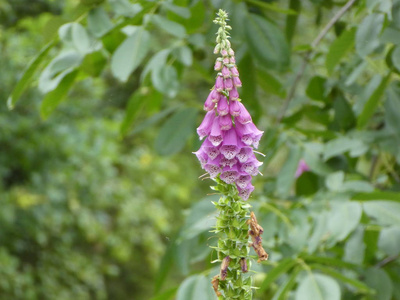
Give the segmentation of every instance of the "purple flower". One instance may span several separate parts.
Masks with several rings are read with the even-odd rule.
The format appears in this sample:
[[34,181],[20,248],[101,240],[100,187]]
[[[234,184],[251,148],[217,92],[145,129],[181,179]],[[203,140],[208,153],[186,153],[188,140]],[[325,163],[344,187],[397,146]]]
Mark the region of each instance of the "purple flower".
[[230,76],[230,72],[228,67],[225,66],[223,67],[221,72],[223,77],[225,78],[229,78]]
[[240,112],[238,117],[235,119],[239,120],[237,121],[243,124],[250,123],[252,120],[251,116],[247,110],[241,102],[238,103],[238,104],[240,107]]
[[219,149],[212,144],[209,140],[209,138],[206,138],[201,147],[200,150],[207,154],[208,157],[213,160],[214,159],[215,159],[220,153]]
[[[240,196],[243,200],[247,200],[255,187],[251,184],[252,178],[260,173],[258,169],[262,164],[256,157],[253,148],[257,148],[261,137],[264,133],[255,126],[249,113],[239,98],[238,88],[242,86],[233,51],[228,40],[226,40],[215,48],[216,53],[223,55],[217,59],[214,66],[215,70],[220,72],[217,76],[215,82],[215,86],[209,94],[204,105],[204,109],[208,111],[197,130],[200,139],[205,139],[199,150],[194,153],[200,162],[203,169],[208,172],[211,178],[218,177],[227,184],[235,184]],[[247,269],[247,265],[243,265],[243,269]],[[246,260],[242,263],[246,264]]]
[[207,163],[204,165],[204,169],[208,172],[211,178],[215,178],[220,172],[221,174],[220,160],[220,156],[218,156],[214,159],[208,159]]
[[239,122],[235,122],[238,134],[240,137],[242,142],[246,144],[247,145],[252,145],[256,148],[258,148],[258,144],[263,134],[263,131],[258,130],[258,128],[252,122],[244,124],[243,124]]
[[229,100],[238,100],[239,96],[239,94],[236,87],[233,87],[231,91],[229,93]]
[[242,188],[239,187],[238,190],[239,192],[239,196],[245,200],[247,200],[252,192],[254,191],[254,187],[250,182],[246,187],[242,189]]
[[218,76],[216,80],[215,87],[215,88],[218,92],[222,92],[224,89],[224,81],[222,76]]
[[248,185],[251,182],[252,178],[251,176],[247,174],[242,174],[244,175],[240,175],[236,181],[237,186],[242,189],[245,189]]
[[236,67],[232,67],[231,69],[230,67],[230,73],[233,75],[231,76],[238,77],[239,75],[239,73]]
[[230,102],[230,113],[231,115],[237,117],[235,116],[239,116],[240,112],[240,110],[239,101],[235,101],[233,100],[231,101]]
[[220,176],[221,180],[222,180],[228,184],[232,184],[237,180],[240,175],[237,165],[235,165],[231,167],[228,166],[224,167]]
[[223,140],[221,129],[219,123],[219,118],[221,117],[217,116],[213,121],[213,125],[212,125],[210,134],[208,138],[212,145],[216,147],[220,145]]
[[206,100],[204,104],[204,110],[209,111],[213,110],[215,108],[215,104],[212,100],[212,95],[213,91],[211,91]]
[[218,103],[221,96],[219,92],[218,93],[216,89],[213,89],[210,94],[211,101],[214,103]]
[[221,96],[217,106],[217,111],[220,116],[224,116],[228,114],[229,112],[229,106],[227,98],[225,96]]
[[224,80],[224,84],[225,90],[229,91],[232,90],[233,86],[233,83],[232,78],[227,78],[225,79]]
[[232,159],[239,153],[240,149],[238,145],[237,134],[235,129],[231,127],[231,129],[226,131],[224,137],[220,151],[223,156],[228,159]]
[[233,77],[233,83],[235,87],[241,87],[242,85],[242,83],[239,77]]
[[298,165],[295,175],[296,178],[300,177],[303,173],[309,171],[310,169],[308,165],[307,164],[304,159],[301,159],[298,164]]
[[252,148],[248,146],[242,146],[240,150],[236,157],[239,161],[240,163],[244,163],[247,162],[250,157],[254,157],[254,153]]
[[222,66],[222,62],[219,60],[218,59],[215,63],[214,68],[214,70],[218,71],[221,70]]
[[220,116],[219,121],[219,123],[221,130],[228,130],[232,128],[232,118],[230,114],[226,114],[228,115]]
[[213,110],[208,112],[207,113],[205,117],[199,127],[197,128],[197,132],[199,136],[200,140],[209,135],[211,131],[211,128],[213,124],[214,119],[216,118],[215,111]]

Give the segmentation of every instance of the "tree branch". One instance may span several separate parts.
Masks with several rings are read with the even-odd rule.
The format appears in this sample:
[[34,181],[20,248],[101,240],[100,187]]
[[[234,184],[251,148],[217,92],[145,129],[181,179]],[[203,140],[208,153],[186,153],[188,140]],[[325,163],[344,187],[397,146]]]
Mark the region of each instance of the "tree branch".
[[303,61],[299,70],[295,78],[293,85],[292,85],[286,98],[276,123],[279,124],[283,118],[288,108],[290,103],[294,96],[297,88],[297,86],[301,79],[304,73],[312,54],[313,54],[314,50],[332,27],[344,14],[355,2],[357,0],[349,0],[333,17],[326,25],[315,39],[311,42],[311,48],[304,56]]

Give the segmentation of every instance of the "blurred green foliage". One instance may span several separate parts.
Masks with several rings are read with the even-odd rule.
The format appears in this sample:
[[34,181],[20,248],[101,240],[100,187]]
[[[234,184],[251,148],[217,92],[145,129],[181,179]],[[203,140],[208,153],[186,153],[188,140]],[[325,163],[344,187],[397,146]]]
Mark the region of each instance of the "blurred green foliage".
[[[213,195],[209,196],[208,182],[197,180],[201,170],[192,154],[200,145],[194,133],[203,116],[202,105],[213,83],[213,47],[215,27],[212,23],[216,9],[223,8],[231,15],[232,39],[243,84],[240,94],[264,134],[259,150],[266,154],[263,169],[264,176],[257,179],[255,192],[250,201],[264,230],[263,241],[271,261],[252,265],[256,287],[255,299],[374,299],[385,300],[400,299],[400,85],[400,0],[321,1],[313,0],[258,1],[204,1],[196,0],[132,1],[126,0],[0,1],[0,42],[1,51],[0,94],[4,104],[0,108],[0,299],[155,299],[202,300],[213,299],[210,278],[217,272],[211,262],[216,256],[207,246],[217,242],[209,231],[214,222]],[[302,158],[311,169],[296,179],[295,172]],[[341,9],[348,10],[327,30],[323,30]]]

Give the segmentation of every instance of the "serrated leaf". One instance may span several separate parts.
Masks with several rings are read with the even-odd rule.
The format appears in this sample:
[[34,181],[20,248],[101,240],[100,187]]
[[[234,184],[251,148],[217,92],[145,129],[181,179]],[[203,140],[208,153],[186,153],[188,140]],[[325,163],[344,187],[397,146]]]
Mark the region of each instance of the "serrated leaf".
[[111,61],[111,70],[114,76],[123,82],[127,81],[131,73],[134,72],[143,60],[147,53],[149,48],[150,38],[150,34],[141,26],[134,34],[125,39],[125,40],[116,50],[112,56]]
[[186,30],[185,27],[180,24],[173,21],[169,20],[162,16],[158,15],[154,15],[150,18],[154,23],[155,24],[160,27],[160,29],[164,30],[172,35],[173,35],[179,38],[183,38],[186,34]]
[[26,89],[32,78],[32,77],[50,50],[54,47],[58,40],[54,40],[46,45],[32,61],[31,61],[16,85],[13,90],[7,101],[7,105],[9,109],[13,109],[15,104],[21,96],[25,89]]
[[254,14],[250,14],[244,24],[247,41],[255,57],[263,64],[270,69],[281,71],[287,69],[290,63],[290,53],[288,44],[283,34],[276,25],[267,20],[266,19]]
[[161,155],[171,155],[176,153],[180,151],[184,146],[186,142],[188,137],[192,135],[195,131],[195,122],[198,111],[193,108],[186,108],[177,112],[169,119],[164,123],[156,139],[155,144],[156,151]]
[[390,73],[384,78],[383,78],[381,82],[377,88],[372,94],[365,104],[361,113],[358,117],[357,122],[357,127],[360,129],[366,125],[375,112],[380,100],[382,97],[387,86],[390,81],[391,74]]
[[332,43],[326,56],[325,64],[329,74],[332,74],[335,66],[339,63],[341,59],[354,45],[354,41],[356,32],[356,28],[352,28],[342,33],[333,43]]
[[357,29],[356,36],[356,48],[357,52],[361,57],[365,57],[367,55],[371,53],[380,45],[379,36],[381,32],[383,27],[383,23],[385,18],[383,14],[374,13],[365,17]]
[[341,300],[341,291],[339,286],[337,282],[332,278],[328,276],[323,275],[314,273],[307,273],[307,275],[300,283],[295,295],[295,300],[302,300],[306,299],[319,300]]
[[43,119],[47,119],[48,117],[54,110],[64,99],[72,86],[78,74],[78,70],[74,70],[74,71],[66,75],[59,84],[57,88],[47,93],[42,102],[40,108],[40,114]]

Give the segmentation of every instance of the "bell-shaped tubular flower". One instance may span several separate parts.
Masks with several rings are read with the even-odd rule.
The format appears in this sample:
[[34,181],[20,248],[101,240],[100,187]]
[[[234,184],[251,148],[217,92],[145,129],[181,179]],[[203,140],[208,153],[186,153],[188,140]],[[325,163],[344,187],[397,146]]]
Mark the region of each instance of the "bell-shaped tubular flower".
[[240,149],[238,142],[237,134],[235,128],[231,128],[230,130],[225,131],[225,132],[222,144],[220,148],[220,151],[223,156],[228,159],[232,159],[239,153]]
[[227,183],[228,184],[233,184],[237,179],[240,175],[237,165],[235,165],[231,167],[228,166],[224,167],[220,176],[220,179]]
[[232,118],[230,114],[227,114],[227,115],[219,117],[219,123],[221,130],[228,130],[232,128]]
[[209,111],[205,116],[202,122],[198,128],[197,127],[197,132],[199,136],[200,140],[209,135],[211,131],[211,128],[213,124],[213,122],[216,117],[215,111],[211,110],[213,111]]
[[217,106],[217,111],[220,116],[224,116],[228,114],[229,112],[229,106],[228,101],[226,97],[222,95],[220,98],[220,99]]
[[220,165],[220,161],[221,157],[219,154],[215,159],[211,159],[209,158],[207,162],[204,166],[204,168],[209,174],[211,178],[215,178],[218,174],[220,174],[222,170]]

